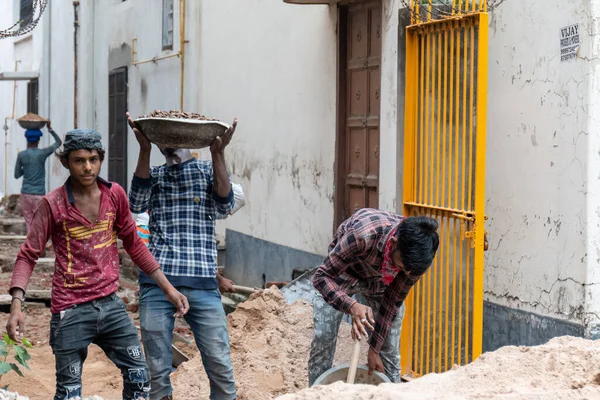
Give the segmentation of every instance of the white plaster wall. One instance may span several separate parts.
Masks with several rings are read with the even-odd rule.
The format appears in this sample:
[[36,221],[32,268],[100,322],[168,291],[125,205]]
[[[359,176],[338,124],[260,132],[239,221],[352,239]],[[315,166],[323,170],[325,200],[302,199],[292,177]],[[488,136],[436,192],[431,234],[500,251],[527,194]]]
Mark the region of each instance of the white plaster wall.
[[[5,117],[8,128],[8,157],[5,158],[5,131],[1,129],[0,134],[2,138],[0,154],[0,190],[6,194],[12,194],[19,193],[22,185],[22,179],[14,180],[14,168],[18,152],[26,148],[26,141],[24,137],[24,131],[15,120],[27,112],[27,81],[17,81],[16,95],[14,95],[14,81],[0,81],[0,128],[4,127]],[[14,71],[16,60],[20,61],[17,67],[18,71],[26,71],[39,70],[41,61],[44,23],[45,15],[33,31],[25,35],[14,38],[0,39],[0,72]],[[5,1],[0,4],[0,25],[4,29],[13,25],[18,15],[18,9],[13,9],[13,1]],[[44,129],[44,136],[39,144],[43,147],[49,143],[48,134]],[[7,183],[6,188],[4,181],[6,165]],[[13,97],[15,101],[14,116],[13,120]]]
[[[137,61],[145,60],[170,54],[179,50],[178,2],[175,1],[174,51],[162,51],[161,29],[162,25],[162,7],[148,7],[146,2],[139,0],[132,0],[125,2],[114,0],[106,7],[96,7],[95,12],[94,57],[97,61],[94,68],[95,90],[95,127],[104,137],[108,139],[108,77],[111,70],[119,67],[128,66],[128,104],[131,115],[135,117],[150,112],[154,109],[178,109],[180,104],[180,63],[178,57],[135,66],[131,66],[131,39],[137,37],[135,48]],[[129,131],[128,142],[128,175],[132,176],[136,166],[139,149],[134,134]],[[186,49],[190,54],[186,55],[187,73],[193,77],[196,66],[193,58],[194,48],[190,44]],[[159,152],[155,146],[152,153],[152,165],[165,163]],[[188,80],[185,90],[186,97],[194,96],[195,86],[192,80]],[[193,13],[197,2],[188,1],[187,14]],[[137,24],[130,23],[135,19]],[[109,170],[106,164],[104,171]],[[136,17],[144,14],[144,18]],[[105,144],[108,150],[108,140]]]
[[[14,164],[14,159],[10,156],[5,164],[5,130],[1,130],[0,133],[2,147],[1,148],[0,179],[1,191],[6,194],[11,194],[19,191],[12,179]],[[13,85],[13,81],[0,81],[0,128],[4,125],[5,117],[10,117],[12,113]],[[13,43],[11,39],[0,40],[0,71],[10,71],[14,70]],[[11,26],[13,22],[12,2],[2,2],[0,5],[0,26]],[[11,130],[8,139],[10,145],[12,136],[12,123],[8,120],[8,125]],[[9,174],[8,175],[7,188],[4,181],[5,172]],[[9,148],[9,155],[14,151],[10,146]],[[8,166],[5,171],[5,165]]]
[[202,113],[228,121],[239,117],[238,129],[226,156],[234,180],[244,185],[247,203],[240,212],[221,225],[268,241],[319,254],[324,253],[332,235],[336,122],[336,33],[337,13],[335,7],[286,5],[281,1],[250,0],[246,1],[223,0],[218,2],[206,1],[202,3],[200,36],[192,38],[200,49],[199,90],[199,108]]
[[[336,42],[337,8],[324,6],[297,6],[262,0],[244,1],[223,0],[219,2],[203,2],[201,25],[201,96],[200,105],[202,112],[227,120],[237,116],[240,121],[239,130],[228,154],[228,163],[235,179],[244,185],[248,204],[234,217],[220,225],[275,243],[318,254],[324,254],[332,235],[336,114]],[[385,149],[396,149],[397,133],[397,102],[398,0],[383,0],[383,17],[380,146],[380,209],[396,210],[396,189],[399,179],[396,152]],[[222,29],[223,20],[229,21],[236,29]]]
[[[496,1],[497,7],[491,10],[490,25],[486,203],[490,248],[486,255],[485,298],[495,303],[579,323],[583,322],[585,298],[584,287],[589,260],[598,258],[595,250],[592,255],[585,240],[588,226],[585,195],[590,192],[588,165],[588,139],[597,133],[589,130],[590,63],[586,59],[590,46],[590,1],[568,2],[557,0],[533,0],[528,2]],[[559,29],[577,22],[581,27],[581,43],[580,58],[569,62],[560,62]]]
[[379,208],[387,211],[394,212],[401,210],[402,198],[397,198],[398,186],[402,186],[402,176],[398,173],[401,169],[402,157],[397,154],[398,144],[398,113],[405,110],[398,110],[398,80],[405,77],[398,77],[398,41],[399,17],[398,12],[401,2],[397,0],[383,0],[382,33],[381,95],[380,114],[380,150],[380,172],[379,195]]
[[[586,51],[581,55],[588,59],[590,68],[588,92],[589,96],[588,108],[589,112],[587,131],[587,157],[588,161],[587,176],[588,181],[587,190],[587,244],[588,250],[585,292],[586,302],[584,321],[587,336],[594,339],[600,338],[600,134],[600,39],[598,35],[600,31],[600,22],[599,18],[593,18],[587,31],[590,38]],[[600,1],[592,0],[589,15],[600,16]]]
[[[81,2],[79,14],[80,26],[78,55],[79,63],[78,126],[82,128],[94,128],[101,133],[108,158],[108,79],[110,71],[119,67],[128,67],[128,103],[131,114],[135,116],[149,112],[156,108],[163,109],[179,109],[179,88],[180,64],[177,58],[136,66],[131,66],[131,42],[133,37],[137,37],[136,48],[136,60],[147,59],[179,51],[179,24],[175,24],[175,42],[173,51],[162,51],[161,37],[162,7],[147,7],[147,2],[140,0],[106,0],[100,8],[95,2]],[[51,34],[52,52],[50,96],[52,120],[56,130],[64,133],[74,127],[73,70],[73,8],[71,0],[53,0],[53,29]],[[133,133],[129,132],[128,141],[128,175],[132,176],[137,161],[138,147]],[[53,188],[62,184],[69,174],[55,158],[51,163],[52,175],[50,184]],[[193,76],[196,65],[193,54],[188,56],[187,71]],[[186,85],[186,97],[196,98],[194,83]],[[164,162],[156,147],[152,155],[152,165]],[[198,2],[188,1],[188,15],[195,12]],[[107,179],[108,165],[106,161],[100,175]],[[176,7],[176,18],[178,18],[178,7]]]
[[[41,99],[44,103],[44,108],[48,109],[49,117],[52,121],[53,128],[63,139],[65,133],[74,128],[74,77],[73,28],[73,6],[71,0],[52,0],[50,12],[51,19],[49,33],[46,43],[50,46],[49,78],[43,77],[49,80],[49,91],[45,94],[40,93]],[[63,184],[69,174],[56,157],[52,156],[49,160],[49,189],[53,190]],[[79,114],[83,112],[80,107]]]

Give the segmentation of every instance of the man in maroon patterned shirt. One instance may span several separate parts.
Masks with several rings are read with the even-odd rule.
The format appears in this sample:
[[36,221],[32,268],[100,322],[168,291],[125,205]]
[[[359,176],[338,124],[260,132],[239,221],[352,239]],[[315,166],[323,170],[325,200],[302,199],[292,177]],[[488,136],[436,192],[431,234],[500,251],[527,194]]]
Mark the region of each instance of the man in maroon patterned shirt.
[[310,387],[318,377],[332,366],[339,327],[344,313],[352,318],[352,332],[354,338],[369,337],[366,328],[372,333],[369,341],[368,364],[370,375],[375,370],[383,372],[394,382],[400,382],[400,334],[404,309],[404,300],[412,287],[431,265],[439,245],[438,224],[436,220],[428,217],[414,217],[404,218],[398,215],[374,209],[360,209],[339,227],[329,247],[329,253],[323,265],[318,268],[313,278],[313,284],[320,295],[316,296],[313,304],[314,320],[314,333],[308,367]]
[[150,375],[141,349],[137,331],[126,311],[124,303],[116,294],[120,267],[116,238],[121,238],[124,247],[136,264],[158,284],[170,302],[176,305],[179,314],[185,314],[189,308],[187,299],[169,283],[156,261],[139,237],[129,209],[127,194],[118,184],[105,181],[98,176],[104,157],[100,134],[94,130],[77,129],[66,133],[63,152],[59,154],[61,162],[70,172],[70,177],[63,186],[44,196],[33,216],[31,228],[16,260],[10,290],[13,298],[7,332],[14,341],[24,334],[24,320],[21,310],[25,291],[34,266],[50,237],[56,254],[55,268],[52,283],[50,342],[56,361],[56,391],[54,399],[82,398],[81,372],[89,344],[96,343],[121,370],[124,383],[122,399],[148,399],[150,387]]

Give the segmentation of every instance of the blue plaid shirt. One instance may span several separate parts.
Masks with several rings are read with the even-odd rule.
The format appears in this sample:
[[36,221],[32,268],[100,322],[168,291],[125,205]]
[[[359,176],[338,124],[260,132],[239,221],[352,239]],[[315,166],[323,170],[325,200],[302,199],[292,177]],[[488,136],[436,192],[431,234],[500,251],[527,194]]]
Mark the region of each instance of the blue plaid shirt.
[[[235,201],[232,190],[226,198],[219,197],[213,190],[214,175],[212,161],[201,161],[194,158],[178,165],[152,167],[149,179],[140,178],[134,175],[129,196],[131,212],[140,213],[148,210],[150,235],[149,248],[152,253],[173,285],[205,289],[208,282],[210,288],[217,287],[216,277],[217,267],[217,250],[215,232],[215,221],[217,213],[228,214],[234,206]],[[151,279],[140,272],[140,283],[153,283]]]

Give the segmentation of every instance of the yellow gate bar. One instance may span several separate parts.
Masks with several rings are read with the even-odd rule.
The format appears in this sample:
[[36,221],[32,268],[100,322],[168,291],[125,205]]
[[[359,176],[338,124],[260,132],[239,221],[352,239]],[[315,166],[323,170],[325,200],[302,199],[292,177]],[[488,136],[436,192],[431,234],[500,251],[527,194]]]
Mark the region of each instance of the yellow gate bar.
[[[476,151],[475,186],[477,191],[475,195],[475,209],[481,216],[475,219],[475,245],[474,286],[473,325],[473,329],[482,332],[483,326],[484,257],[485,228],[483,215],[485,207],[485,179],[486,157],[486,131],[487,117],[488,73],[488,15],[482,12],[479,16],[477,67],[477,77],[476,138],[477,144]],[[482,335],[473,335],[473,358],[479,357],[482,351]]]

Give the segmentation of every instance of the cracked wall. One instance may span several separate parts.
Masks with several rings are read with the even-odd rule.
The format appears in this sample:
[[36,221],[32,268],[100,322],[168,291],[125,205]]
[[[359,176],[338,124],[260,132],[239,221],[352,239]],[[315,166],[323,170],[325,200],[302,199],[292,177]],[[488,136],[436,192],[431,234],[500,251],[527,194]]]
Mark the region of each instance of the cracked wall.
[[[491,11],[490,23],[486,203],[490,248],[486,254],[485,299],[499,305],[583,325],[589,317],[586,300],[589,289],[588,270],[591,258],[598,258],[596,251],[590,254],[588,239],[598,231],[599,224],[590,232],[588,211],[589,207],[590,187],[600,183],[597,176],[589,182],[590,83],[591,79],[589,57],[592,25],[589,1],[567,2],[556,0],[537,0],[525,2],[507,0],[497,1]],[[577,59],[566,62],[560,62],[559,29],[572,24],[580,24],[581,45]]]
[[[226,111],[240,117],[239,133],[232,143],[228,158],[232,176],[244,186],[247,201],[240,213],[219,225],[228,229],[285,247],[319,255],[325,255],[334,230],[335,157],[337,104],[337,7],[320,5],[302,6],[264,0],[251,2],[225,1],[203,3],[200,81],[200,104],[204,113],[220,116]],[[398,0],[383,0],[382,31],[380,149],[391,149],[380,153],[379,205],[382,209],[396,211],[397,167],[397,72]],[[224,32],[221,26],[223,18],[230,20],[238,29]],[[246,33],[240,39],[239,28]],[[315,266],[301,264],[301,268]],[[249,19],[249,13],[257,17]]]
[[600,0],[592,0],[588,16],[594,16],[587,31],[590,38],[589,44],[581,55],[589,63],[589,105],[590,115],[588,119],[588,146],[587,150],[588,162],[587,213],[588,217],[587,236],[588,255],[587,260],[588,264],[585,290],[586,302],[584,322],[586,336],[595,339],[600,339],[600,205],[600,69],[600,21],[597,17],[600,13]]
[[[238,129],[226,155],[227,163],[233,179],[243,185],[247,204],[233,218],[218,224],[221,233],[225,228],[265,241],[316,254],[324,254],[331,237],[333,226],[334,169],[336,129],[336,9],[325,6],[296,6],[278,2],[264,1],[242,2],[229,0],[203,2],[200,21],[201,33],[196,39],[201,53],[197,78],[200,83],[198,99],[203,113],[228,120],[235,116],[239,118]],[[237,29],[222,29],[223,20],[229,21]],[[276,260],[261,260],[263,264],[275,264]],[[234,258],[228,258],[227,268],[239,268],[228,263]],[[230,246],[245,246],[245,242],[236,244],[228,242]],[[257,251],[246,247],[245,252]]]

